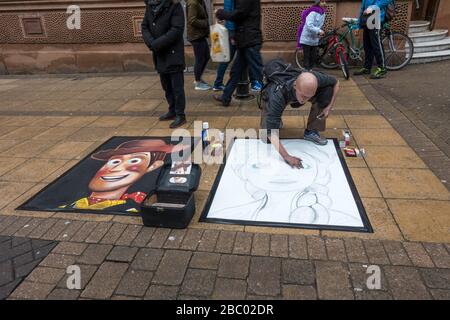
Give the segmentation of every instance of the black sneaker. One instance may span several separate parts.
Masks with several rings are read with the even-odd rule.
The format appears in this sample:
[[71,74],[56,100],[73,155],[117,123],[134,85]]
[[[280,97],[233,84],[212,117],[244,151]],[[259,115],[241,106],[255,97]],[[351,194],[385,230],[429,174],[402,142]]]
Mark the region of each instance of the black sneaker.
[[174,121],[171,123],[169,127],[172,129],[177,128],[181,126],[186,123],[186,117],[184,116],[176,116]]
[[353,75],[357,76],[364,75],[369,75],[371,72],[371,70],[366,68],[362,68],[358,70],[353,73]]
[[165,121],[174,120],[176,117],[176,115],[170,112],[167,112],[167,113],[160,116],[159,119],[161,121]]
[[219,95],[215,94],[214,96],[213,94],[213,99],[221,103],[222,106],[227,107],[231,104],[228,102],[229,103],[223,101],[222,95]]

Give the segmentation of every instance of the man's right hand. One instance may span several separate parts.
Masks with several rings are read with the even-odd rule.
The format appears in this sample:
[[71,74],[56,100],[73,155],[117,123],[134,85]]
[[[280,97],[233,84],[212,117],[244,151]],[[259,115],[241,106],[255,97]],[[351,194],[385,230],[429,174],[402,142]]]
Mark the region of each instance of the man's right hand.
[[300,158],[294,157],[289,155],[284,158],[284,159],[288,165],[289,164],[292,168],[300,169],[303,168],[302,161]]

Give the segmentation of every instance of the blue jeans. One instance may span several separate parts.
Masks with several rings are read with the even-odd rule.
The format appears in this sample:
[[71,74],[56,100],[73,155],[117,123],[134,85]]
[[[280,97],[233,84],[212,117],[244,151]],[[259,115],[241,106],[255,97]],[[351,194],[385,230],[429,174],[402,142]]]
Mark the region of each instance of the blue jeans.
[[[218,87],[222,85],[223,85],[224,77],[227,69],[234,57],[237,49],[236,45],[232,45],[230,41],[230,61],[228,62],[221,63],[218,65],[216,79],[214,83],[214,87]],[[252,82],[257,81],[258,77],[257,75],[259,70],[249,69],[249,77]]]
[[261,49],[261,45],[257,45],[252,47],[240,48],[237,49],[236,56],[232,66],[230,74],[230,78],[223,92],[222,99],[224,103],[228,103],[232,100],[232,95],[236,88],[242,74],[244,70],[248,67],[250,74],[251,72],[255,76],[253,80],[257,81],[262,82],[262,74],[263,64],[261,55],[260,51]]

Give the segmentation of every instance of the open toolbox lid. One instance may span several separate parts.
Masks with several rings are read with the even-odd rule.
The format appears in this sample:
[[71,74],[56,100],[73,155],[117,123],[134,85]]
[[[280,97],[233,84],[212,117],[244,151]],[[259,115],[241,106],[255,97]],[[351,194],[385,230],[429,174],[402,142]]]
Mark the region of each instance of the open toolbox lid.
[[156,190],[157,192],[190,193],[196,191],[199,185],[201,174],[201,169],[199,165],[186,161],[181,161],[179,162],[173,162],[172,164],[168,164],[163,167],[158,177]]

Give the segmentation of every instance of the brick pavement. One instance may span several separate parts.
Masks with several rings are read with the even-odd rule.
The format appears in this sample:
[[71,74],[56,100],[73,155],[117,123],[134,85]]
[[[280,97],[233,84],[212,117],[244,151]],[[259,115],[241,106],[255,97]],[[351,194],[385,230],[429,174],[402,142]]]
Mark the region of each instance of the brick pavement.
[[[46,299],[310,299],[449,299],[450,242],[449,231],[450,194],[433,172],[440,176],[420,152],[413,151],[408,136],[392,128],[396,123],[380,115],[376,101],[381,100],[388,107],[388,100],[374,99],[376,92],[362,82],[361,91],[353,81],[344,82],[334,115],[330,118],[326,136],[339,137],[342,129],[350,129],[353,135],[352,143],[368,150],[366,159],[346,159],[375,231],[371,234],[199,223],[198,218],[218,168],[212,167],[205,170],[197,196],[197,213],[187,231],[141,227],[140,218],[86,214],[15,211],[16,207],[67,170],[112,135],[171,135],[166,123],[158,123],[156,117],[166,109],[156,75],[124,75],[7,77],[0,80],[0,116],[0,236],[52,240],[59,243],[8,298],[13,299],[39,298]],[[235,104],[225,110],[213,104],[208,93],[192,91],[190,74],[186,80],[189,122],[183,127],[193,132],[193,120],[206,120],[215,128],[258,127],[258,111],[253,103]],[[286,128],[281,133],[285,136],[300,135],[305,123],[306,110],[289,109],[284,120]],[[82,290],[68,290],[66,286],[66,267],[75,264],[81,266]],[[371,263],[381,267],[382,285],[381,290],[368,290],[366,269]]]

